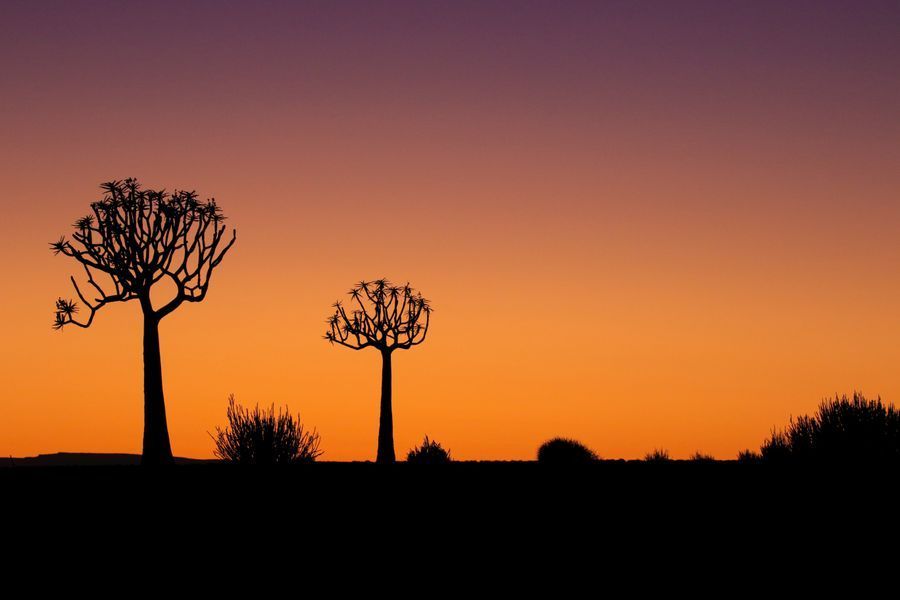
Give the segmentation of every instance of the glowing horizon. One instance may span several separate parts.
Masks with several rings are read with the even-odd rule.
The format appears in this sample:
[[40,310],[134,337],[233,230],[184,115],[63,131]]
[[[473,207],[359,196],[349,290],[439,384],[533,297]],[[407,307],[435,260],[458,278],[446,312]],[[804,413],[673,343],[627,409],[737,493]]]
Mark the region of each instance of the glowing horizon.
[[9,3],[0,8],[0,62],[5,73],[0,161],[4,164],[0,245],[4,269],[4,393],[0,400],[0,454],[19,456],[53,452],[140,452],[142,426],[141,321],[134,303],[105,307],[89,330],[52,331],[53,300],[69,296],[77,265],[47,249],[100,196],[100,182],[136,176],[147,187],[194,189],[218,201],[239,237],[201,304],[181,307],[161,325],[163,376],[172,448],[178,456],[209,457],[230,393],[243,405],[286,405],[321,433],[325,460],[374,460],[380,369],[378,353],[342,351],[322,340],[331,304],[362,278],[411,282],[436,308],[427,342],[394,358],[394,429],[398,458],[427,434],[462,459],[532,459],[540,442],[557,435],[577,438],[606,458],[637,458],[658,447],[679,458],[700,451],[725,459],[759,443],[792,415],[811,413],[824,397],[858,390],[896,404],[900,398],[900,276],[900,118],[900,9],[894,2],[728,3],[465,2],[432,6],[412,2],[304,3],[161,2],[124,8],[116,3]]

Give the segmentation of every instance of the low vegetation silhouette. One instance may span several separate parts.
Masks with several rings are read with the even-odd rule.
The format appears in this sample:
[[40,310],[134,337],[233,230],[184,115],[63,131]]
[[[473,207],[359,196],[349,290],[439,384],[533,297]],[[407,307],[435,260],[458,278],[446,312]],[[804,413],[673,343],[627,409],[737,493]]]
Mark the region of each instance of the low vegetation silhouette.
[[408,463],[419,464],[444,464],[452,461],[450,451],[444,448],[437,441],[431,440],[426,435],[422,444],[409,450],[406,459]]
[[350,299],[346,306],[340,300],[334,303],[335,312],[327,321],[329,328],[324,337],[328,342],[356,350],[372,347],[379,351],[382,358],[382,374],[379,427],[376,460],[380,463],[393,463],[396,459],[394,450],[392,404],[392,354],[397,349],[407,350],[424,342],[428,331],[432,309],[427,300],[408,285],[397,286],[382,278],[374,281],[362,281],[348,292]]
[[669,453],[666,449],[654,449],[654,450],[646,454],[644,458],[644,462],[656,463],[660,463],[667,462],[671,460]]
[[698,451],[691,456],[690,460],[694,462],[709,463],[715,462],[716,459],[711,455],[703,453]]
[[756,463],[760,462],[762,458],[760,453],[753,451],[749,449],[746,449],[739,452],[737,457],[737,461],[741,463]]
[[274,404],[267,409],[260,409],[257,404],[252,410],[236,403],[234,395],[230,395],[226,414],[228,423],[224,429],[216,427],[216,435],[212,437],[215,443],[214,455],[225,462],[261,465],[311,463],[324,453],[320,448],[320,435],[315,431],[306,431],[299,416],[293,417],[287,407],[276,412]]
[[860,393],[854,393],[852,397],[842,396],[823,400],[814,415],[791,419],[789,425],[783,430],[775,430],[763,444],[760,453],[763,460],[770,462],[794,461],[803,462],[900,462],[900,415],[893,404],[885,405],[880,398],[868,399]]
[[598,459],[598,456],[590,449],[583,444],[575,440],[561,437],[557,437],[543,443],[539,448],[537,454],[537,459],[539,463],[560,464],[572,464],[589,463]]
[[[159,327],[161,320],[186,302],[201,302],[206,296],[213,272],[237,239],[234,229],[229,240],[225,235],[224,217],[214,198],[200,202],[195,191],[167,191],[142,188],[136,179],[102,183],[103,197],[90,205],[91,213],[77,220],[71,238],[62,237],[50,245],[54,254],[67,256],[78,262],[84,270],[85,280],[80,287],[74,276],[70,278],[78,300],[58,298],[53,326],[56,330],[72,325],[88,329],[98,311],[109,304],[132,301],[139,301],[143,314],[144,403],[143,464],[170,464],[173,460],[167,424],[161,365]],[[159,285],[172,286],[173,292],[166,302],[155,308],[151,299],[151,291]]]

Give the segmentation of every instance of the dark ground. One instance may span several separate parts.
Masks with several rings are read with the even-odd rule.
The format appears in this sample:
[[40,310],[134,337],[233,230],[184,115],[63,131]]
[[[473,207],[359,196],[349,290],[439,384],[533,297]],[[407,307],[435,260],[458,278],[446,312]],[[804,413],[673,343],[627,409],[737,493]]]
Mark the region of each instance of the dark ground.
[[606,559],[648,565],[674,561],[731,563],[747,575],[747,560],[768,564],[766,574],[814,552],[830,555],[863,552],[867,557],[897,557],[898,467],[779,467],[723,461],[708,463],[681,461],[657,464],[634,461],[603,461],[583,466],[557,467],[531,462],[460,462],[439,466],[327,462],[278,468],[247,467],[201,462],[149,469],[132,464],[100,466],[95,456],[92,466],[30,466],[21,459],[0,470],[0,505],[7,547],[79,554],[87,543],[101,542],[107,553],[136,544],[146,549],[161,544],[174,560],[192,561],[211,556],[225,566],[245,560],[296,564],[309,556],[325,562],[388,563],[401,570],[423,562],[440,571],[442,560],[485,567],[496,561],[532,561],[537,569],[579,568],[579,573],[610,572]]
[[323,514],[344,507],[368,508],[376,504],[389,513],[478,513],[494,509],[507,512],[524,511],[537,516],[573,517],[583,512],[643,513],[648,516],[678,509],[682,514],[706,515],[729,509],[748,517],[755,513],[790,512],[856,499],[897,505],[900,469],[895,466],[780,466],[722,461],[709,462],[673,461],[662,463],[607,460],[581,466],[560,466],[526,462],[455,462],[448,465],[426,465],[323,462],[281,467],[254,467],[185,459],[169,468],[139,467],[138,456],[58,454],[24,459],[4,459],[0,471],[0,491],[4,502],[27,504],[35,498],[91,504],[121,494],[147,499],[157,496],[215,506],[238,499],[249,505],[291,506]]

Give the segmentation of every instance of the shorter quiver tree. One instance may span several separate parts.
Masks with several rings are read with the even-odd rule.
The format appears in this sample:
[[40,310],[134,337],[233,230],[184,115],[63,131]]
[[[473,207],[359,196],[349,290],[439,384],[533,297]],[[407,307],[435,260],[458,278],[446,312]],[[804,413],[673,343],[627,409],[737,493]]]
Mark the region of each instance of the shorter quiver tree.
[[[71,324],[85,329],[91,325],[97,312],[107,304],[137,300],[143,311],[144,421],[142,464],[172,463],[172,454],[168,432],[162,382],[159,331],[159,322],[185,302],[200,302],[205,298],[214,268],[218,266],[237,238],[233,230],[229,241],[225,236],[224,217],[214,199],[199,201],[196,192],[142,189],[135,178],[102,184],[103,198],[91,204],[91,213],[75,222],[71,240],[64,237],[51,244],[52,252],[75,259],[83,267],[88,287],[82,290],[73,276],[71,280],[81,305],[75,300],[58,298],[53,328],[61,329]],[[157,309],[151,301],[151,290],[163,280],[174,284],[174,294]],[[86,319],[79,320],[82,305],[89,311]]]
[[346,307],[339,301],[334,304],[335,314],[327,320],[329,328],[324,337],[328,341],[356,350],[372,347],[380,351],[382,358],[382,377],[379,428],[376,461],[392,463],[396,461],[393,438],[391,354],[398,349],[408,349],[425,342],[432,310],[427,300],[409,286],[396,286],[384,279],[372,281],[363,281],[349,291],[351,299]]

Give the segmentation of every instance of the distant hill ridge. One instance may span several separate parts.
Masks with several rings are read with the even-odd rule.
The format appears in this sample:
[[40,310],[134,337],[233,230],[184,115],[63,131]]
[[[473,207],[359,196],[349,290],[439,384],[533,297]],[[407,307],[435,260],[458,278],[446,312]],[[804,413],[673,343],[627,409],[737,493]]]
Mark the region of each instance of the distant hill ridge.
[[[37,466],[127,466],[140,464],[141,456],[137,454],[117,453],[93,453],[59,452],[50,454],[41,454],[30,457],[10,457],[0,458],[0,467]],[[196,459],[180,457],[175,457],[175,462],[179,464],[196,464],[214,462],[219,462],[214,459]]]

